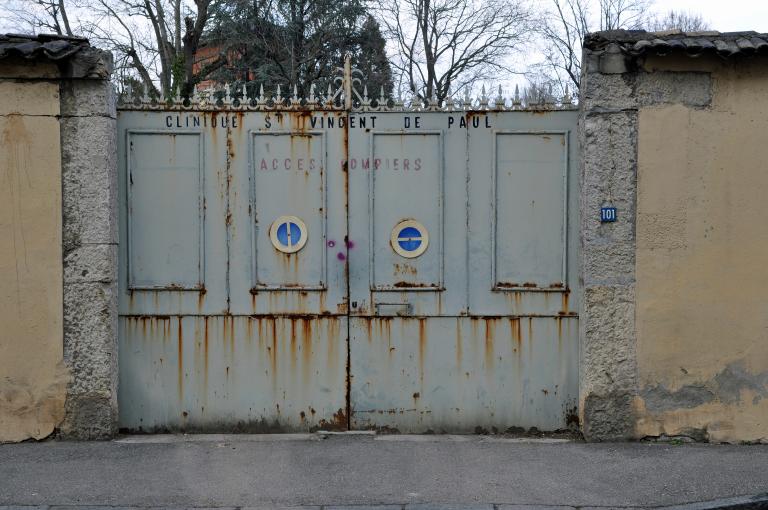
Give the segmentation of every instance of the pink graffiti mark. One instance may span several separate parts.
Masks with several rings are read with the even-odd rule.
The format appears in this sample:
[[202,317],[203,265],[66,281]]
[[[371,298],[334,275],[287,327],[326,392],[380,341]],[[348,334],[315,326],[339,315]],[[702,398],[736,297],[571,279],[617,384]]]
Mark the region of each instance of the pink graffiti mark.
[[345,243],[348,249],[350,249],[354,248],[355,245],[353,241],[351,240],[346,240]]
[[329,240],[327,243],[328,247],[332,247],[331,248],[335,247],[336,244],[334,240]]
[[338,252],[337,255],[337,259],[341,261],[347,260],[346,259],[346,255],[342,252]]

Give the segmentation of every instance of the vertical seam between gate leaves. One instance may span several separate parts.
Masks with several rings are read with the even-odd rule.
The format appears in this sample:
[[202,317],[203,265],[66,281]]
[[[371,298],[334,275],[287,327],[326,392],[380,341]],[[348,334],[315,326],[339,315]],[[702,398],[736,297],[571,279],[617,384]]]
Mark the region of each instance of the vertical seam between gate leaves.
[[225,180],[226,192],[226,211],[225,222],[226,244],[226,270],[225,281],[226,303],[226,315],[231,314],[231,284],[230,280],[231,274],[231,226],[232,216],[230,192],[231,194],[231,160],[232,136],[230,123],[228,121],[226,132],[226,141],[225,145],[226,155]]
[[346,116],[343,133],[344,166],[342,170],[344,175],[345,229],[345,275],[346,297],[347,304],[346,309],[346,348],[347,353],[346,366],[346,380],[345,395],[347,430],[351,430],[352,407],[351,402],[351,302],[349,236],[350,232],[349,201],[349,118],[352,108],[351,59],[350,55],[346,55],[344,63],[344,81],[345,107],[342,114]]
[[[464,258],[465,268],[465,315],[470,315],[471,300],[470,289],[470,262],[469,258],[470,250],[470,209],[471,205],[470,188],[470,130],[466,128],[465,145],[465,211],[466,233],[464,241],[465,243],[465,254]],[[466,116],[466,113],[461,114]]]

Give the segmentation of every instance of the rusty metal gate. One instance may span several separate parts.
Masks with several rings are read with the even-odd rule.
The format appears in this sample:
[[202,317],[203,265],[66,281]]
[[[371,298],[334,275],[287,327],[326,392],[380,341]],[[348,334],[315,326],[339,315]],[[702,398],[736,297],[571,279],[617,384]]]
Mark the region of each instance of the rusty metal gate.
[[118,113],[120,176],[119,408],[121,428],[133,431],[216,431],[269,432],[326,429],[384,429],[405,432],[466,432],[564,428],[574,419],[578,386],[577,176],[576,113],[569,100],[523,105],[517,97],[418,103],[369,99],[348,66],[336,88],[304,98],[227,93],[220,99],[202,94],[161,104],[126,93]]

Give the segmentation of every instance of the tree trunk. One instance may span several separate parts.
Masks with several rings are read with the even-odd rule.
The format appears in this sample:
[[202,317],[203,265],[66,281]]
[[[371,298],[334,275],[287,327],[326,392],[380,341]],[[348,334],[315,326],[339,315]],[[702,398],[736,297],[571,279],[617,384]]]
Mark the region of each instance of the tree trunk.
[[205,25],[208,19],[208,11],[211,0],[194,0],[197,7],[197,15],[195,21],[190,17],[184,18],[185,29],[185,33],[182,39],[183,45],[184,68],[185,72],[185,80],[181,89],[182,95],[191,95],[194,84],[194,60]]
[[65,6],[64,0],[58,0],[59,9],[66,32],[66,36],[73,36],[73,33],[71,29],[66,11]]
[[134,50],[128,50],[127,54],[131,59],[133,67],[136,69],[140,76],[143,84],[148,95],[151,95],[152,92],[156,93],[157,91],[150,76],[148,71],[141,61],[136,51]]

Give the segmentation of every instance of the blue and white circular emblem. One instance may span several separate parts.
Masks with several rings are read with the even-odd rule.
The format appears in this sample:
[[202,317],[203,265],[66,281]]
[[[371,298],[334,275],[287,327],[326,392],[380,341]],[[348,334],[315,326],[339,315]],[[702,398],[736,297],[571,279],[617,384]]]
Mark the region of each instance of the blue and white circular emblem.
[[414,220],[405,220],[398,223],[391,232],[391,245],[394,251],[399,255],[406,258],[414,258],[419,256],[425,252],[429,244],[429,235],[426,228],[420,223]]
[[302,249],[306,243],[308,236],[306,225],[302,220],[295,216],[280,216],[271,225],[269,234],[272,245],[279,251],[285,253],[295,253]]

